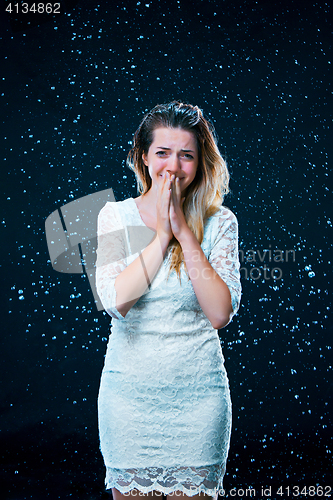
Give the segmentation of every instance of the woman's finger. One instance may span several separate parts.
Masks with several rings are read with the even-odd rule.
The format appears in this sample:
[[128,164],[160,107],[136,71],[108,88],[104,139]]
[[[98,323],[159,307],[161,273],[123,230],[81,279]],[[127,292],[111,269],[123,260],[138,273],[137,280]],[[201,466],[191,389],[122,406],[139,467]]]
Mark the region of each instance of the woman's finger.
[[180,181],[178,177],[176,179],[176,193],[178,202],[180,205],[181,196]]
[[178,177],[176,178],[174,178],[172,185],[172,202],[175,208],[178,207],[182,208],[181,207],[181,196],[180,181]]
[[166,173],[162,175],[162,180],[159,185],[159,200],[163,200],[166,196],[168,199],[168,193],[170,182],[169,178],[168,180]]
[[157,212],[158,224],[161,224],[165,229],[169,228],[169,213],[171,193],[170,190],[170,177],[168,173],[164,173],[160,182],[157,202]]

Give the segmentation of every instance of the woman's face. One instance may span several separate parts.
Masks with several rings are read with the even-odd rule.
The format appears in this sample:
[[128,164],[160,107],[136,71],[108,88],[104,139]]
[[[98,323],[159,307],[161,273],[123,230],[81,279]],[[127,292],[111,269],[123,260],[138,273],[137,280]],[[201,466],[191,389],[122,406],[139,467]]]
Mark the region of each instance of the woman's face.
[[191,132],[178,128],[172,128],[162,127],[154,129],[153,136],[153,141],[149,148],[148,153],[142,155],[143,160],[149,171],[153,186],[159,184],[162,180],[162,174],[168,172],[176,177],[179,177],[181,190],[183,193],[195,178],[198,165],[198,150],[195,135]]

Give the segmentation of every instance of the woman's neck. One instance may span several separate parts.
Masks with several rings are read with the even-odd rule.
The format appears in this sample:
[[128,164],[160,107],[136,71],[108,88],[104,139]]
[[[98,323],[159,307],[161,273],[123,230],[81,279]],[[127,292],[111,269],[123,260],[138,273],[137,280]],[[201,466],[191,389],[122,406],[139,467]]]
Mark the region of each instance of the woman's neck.
[[142,220],[150,227],[156,227],[157,217],[156,206],[157,200],[154,196],[154,193],[150,190],[145,194],[138,197],[135,200],[141,216]]

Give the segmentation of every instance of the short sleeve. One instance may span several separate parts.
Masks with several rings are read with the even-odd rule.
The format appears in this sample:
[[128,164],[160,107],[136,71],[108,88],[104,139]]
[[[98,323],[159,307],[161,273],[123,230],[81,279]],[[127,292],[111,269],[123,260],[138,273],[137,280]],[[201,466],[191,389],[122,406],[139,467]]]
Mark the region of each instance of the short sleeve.
[[222,207],[219,213],[215,216],[217,220],[214,230],[214,234],[213,245],[210,253],[209,260],[211,265],[228,287],[230,292],[233,311],[233,314],[236,314],[239,308],[241,296],[240,269],[240,265],[238,251],[238,224],[236,216],[228,209]]
[[116,298],[115,281],[118,275],[126,268],[128,251],[125,229],[122,224],[117,207],[115,203],[108,202],[102,209],[98,215],[97,234],[98,246],[97,244],[96,277],[96,289],[105,311],[112,317],[119,320],[125,320],[116,307]]

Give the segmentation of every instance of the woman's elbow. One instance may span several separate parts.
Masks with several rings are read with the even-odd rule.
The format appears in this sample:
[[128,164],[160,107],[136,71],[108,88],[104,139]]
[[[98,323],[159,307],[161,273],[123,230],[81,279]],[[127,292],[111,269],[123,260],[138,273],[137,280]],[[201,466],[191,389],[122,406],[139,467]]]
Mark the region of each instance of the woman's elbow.
[[231,320],[231,318],[229,319],[224,318],[223,320],[217,321],[212,322],[212,324],[213,328],[217,330],[222,329],[228,325]]
[[129,309],[124,306],[126,305],[121,305],[123,306],[117,306],[116,309],[121,319],[125,319],[125,318],[127,314]]
[[231,321],[234,314],[232,310],[230,310],[230,311],[220,315],[212,320],[211,323],[214,329],[222,329],[226,327]]

